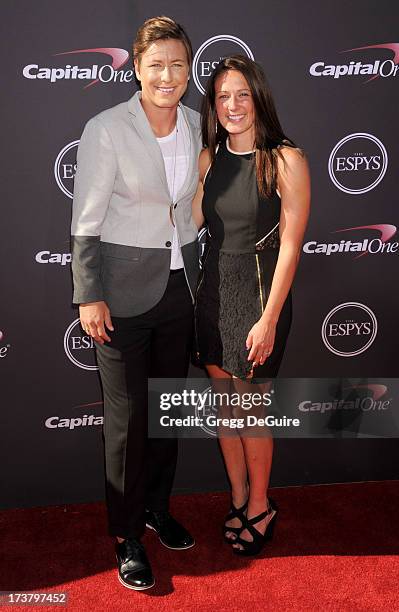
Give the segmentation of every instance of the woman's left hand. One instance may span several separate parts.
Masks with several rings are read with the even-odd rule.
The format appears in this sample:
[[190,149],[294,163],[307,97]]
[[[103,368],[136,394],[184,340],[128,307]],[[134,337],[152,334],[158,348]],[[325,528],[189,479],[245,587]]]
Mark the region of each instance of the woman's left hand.
[[246,340],[246,346],[250,351],[248,357],[248,361],[253,361],[254,365],[263,365],[264,363],[271,353],[273,349],[275,339],[276,327],[276,323],[267,322],[260,319],[250,330]]

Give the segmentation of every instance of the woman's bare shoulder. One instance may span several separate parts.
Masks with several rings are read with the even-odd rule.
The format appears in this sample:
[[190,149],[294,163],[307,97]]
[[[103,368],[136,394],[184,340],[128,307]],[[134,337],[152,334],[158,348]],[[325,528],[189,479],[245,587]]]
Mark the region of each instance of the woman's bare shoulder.
[[286,175],[290,173],[302,172],[306,169],[308,169],[308,162],[304,150],[298,147],[283,144],[278,146],[278,153],[277,158],[279,175],[284,174]]
[[293,146],[288,144],[283,143],[277,147],[278,152],[280,157],[282,157],[284,162],[291,163],[299,163],[305,159],[306,157],[304,150],[298,147]]

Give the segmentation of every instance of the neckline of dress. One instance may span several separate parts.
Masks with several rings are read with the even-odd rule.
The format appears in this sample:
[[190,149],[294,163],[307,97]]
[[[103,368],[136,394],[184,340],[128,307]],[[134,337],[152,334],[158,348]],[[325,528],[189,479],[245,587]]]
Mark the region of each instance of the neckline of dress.
[[227,137],[226,140],[226,147],[229,152],[235,155],[248,155],[253,153],[257,150],[256,149],[250,150],[251,151],[239,152],[235,151],[231,149],[229,142],[229,137]]

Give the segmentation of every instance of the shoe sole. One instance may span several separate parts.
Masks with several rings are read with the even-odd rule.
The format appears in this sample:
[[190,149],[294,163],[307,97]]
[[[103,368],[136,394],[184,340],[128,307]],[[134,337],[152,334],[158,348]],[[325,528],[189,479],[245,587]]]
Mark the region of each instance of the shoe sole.
[[118,579],[121,584],[125,587],[130,589],[139,591],[144,590],[146,590],[153,587],[155,585],[155,581],[150,585],[142,587],[137,586],[133,586],[127,583],[121,578],[119,574],[118,575]]
[[[155,578],[152,584],[147,586],[142,587],[130,585],[131,584],[127,583],[123,580],[118,571],[118,579],[121,584],[125,587],[134,590],[145,590],[151,588],[155,585]],[[117,555],[116,557],[117,563],[119,563]]]
[[196,542],[195,541],[191,544],[186,546],[176,547],[172,547],[165,543],[158,534],[157,530],[152,526],[150,524],[146,523],[146,527],[154,531],[157,533],[159,540],[162,544],[164,546],[169,549],[174,550],[186,550],[191,548],[195,546]]

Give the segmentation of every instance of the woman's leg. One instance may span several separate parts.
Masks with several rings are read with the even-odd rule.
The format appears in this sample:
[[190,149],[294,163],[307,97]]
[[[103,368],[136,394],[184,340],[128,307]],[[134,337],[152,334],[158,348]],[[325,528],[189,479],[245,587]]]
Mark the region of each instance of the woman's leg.
[[[241,430],[241,438],[249,481],[249,492],[247,516],[250,519],[264,512],[267,508],[267,493],[269,484],[273,452],[273,439],[268,429],[262,426]],[[246,393],[250,394],[255,393],[263,394],[268,392],[269,384],[257,385],[234,378],[233,380],[236,391],[241,394]],[[242,410],[241,416],[245,416],[245,412],[259,418],[265,418],[265,406],[260,406],[247,411]],[[260,533],[264,534],[273,512],[262,520],[253,525]],[[253,541],[252,536],[246,529],[239,535],[243,540]],[[236,547],[243,548],[238,544],[232,544]]]
[[[243,445],[241,439],[236,430],[228,428],[219,428],[218,433],[218,438],[226,468],[231,487],[232,502],[235,507],[239,508],[243,506],[247,500],[248,496],[248,477]],[[215,392],[226,393],[230,394],[231,390],[231,375],[215,365],[207,365],[206,367],[209,375],[212,380],[212,387]],[[230,405],[224,404],[219,410],[218,416],[228,418],[232,417]],[[241,527],[241,522],[238,517],[226,522],[226,526],[237,527]],[[227,538],[233,539],[237,536],[232,532],[226,532]]]

